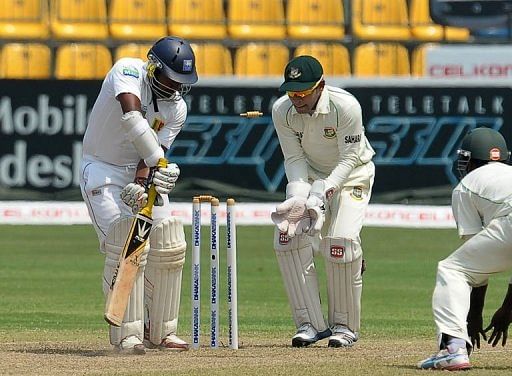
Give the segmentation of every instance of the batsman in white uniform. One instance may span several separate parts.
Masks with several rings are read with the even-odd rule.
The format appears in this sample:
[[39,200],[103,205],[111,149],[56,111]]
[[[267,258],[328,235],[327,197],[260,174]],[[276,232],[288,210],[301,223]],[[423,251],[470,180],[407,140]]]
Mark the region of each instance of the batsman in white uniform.
[[[313,56],[299,56],[289,62],[284,71],[285,82],[281,85],[280,90],[288,93],[275,102],[272,113],[273,121],[285,159],[284,164],[288,182],[286,189],[286,199],[271,216],[277,226],[274,239],[275,250],[287,293],[297,331],[292,340],[292,347],[307,346],[329,336],[329,347],[350,347],[359,339],[363,263],[360,233],[373,186],[375,169],[372,160],[374,152],[365,136],[360,105],[354,96],[343,90],[325,85],[321,64]],[[328,317],[326,321],[322,312],[314,260],[314,250],[322,254],[326,263],[328,302]]]
[[[148,62],[134,58],[123,58],[117,61],[104,79],[100,92],[91,112],[83,143],[83,157],[81,169],[81,191],[100,242],[100,249],[105,255],[103,290],[107,293],[133,218],[132,213],[138,212],[147,202],[147,178],[151,167],[155,166],[181,130],[187,116],[187,108],[182,96],[197,79],[194,54],[188,42],[178,37],[164,37],[157,41],[148,52]],[[121,327],[110,326],[110,341],[118,351],[127,353],[144,354],[147,347],[153,348],[187,350],[188,344],[176,336],[180,298],[182,269],[185,259],[186,245],[182,223],[170,215],[168,194],[175,184],[180,172],[176,164],[171,163],[153,172],[153,182],[158,193],[153,215],[154,223],[140,266]]]
[[486,339],[486,331],[493,330],[488,342],[495,346],[503,335],[503,346],[506,342],[508,327],[512,318],[512,285],[510,285],[502,305],[496,312],[487,328],[483,329],[482,316],[485,294],[489,277],[512,269],[512,167],[508,165],[509,153],[505,140],[499,132],[488,128],[476,128],[468,133],[463,139],[458,155],[458,169],[463,177],[452,193],[452,209],[457,225],[459,235],[465,242],[448,257],[438,263],[436,283],[432,301],[434,317],[438,335],[439,352],[419,363],[417,367],[425,369],[461,370],[470,368],[469,353],[473,346],[480,347],[480,336]]

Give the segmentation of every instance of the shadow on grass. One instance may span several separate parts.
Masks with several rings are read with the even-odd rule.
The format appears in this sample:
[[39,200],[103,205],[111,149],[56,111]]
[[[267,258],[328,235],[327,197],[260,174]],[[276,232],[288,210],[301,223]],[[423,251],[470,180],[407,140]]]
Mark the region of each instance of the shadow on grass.
[[[473,365],[468,371],[510,371],[512,370],[512,366],[487,366],[483,367],[475,366]],[[387,368],[395,369],[412,370],[416,370],[422,372],[429,371],[427,370],[422,370],[418,368],[414,365],[408,364],[402,364],[400,365],[386,365]]]
[[100,350],[80,349],[68,348],[70,349],[55,348],[47,347],[45,348],[28,348],[12,349],[8,351],[12,352],[23,353],[28,353],[42,355],[73,355],[87,357],[103,357],[115,355],[120,355],[110,350]]

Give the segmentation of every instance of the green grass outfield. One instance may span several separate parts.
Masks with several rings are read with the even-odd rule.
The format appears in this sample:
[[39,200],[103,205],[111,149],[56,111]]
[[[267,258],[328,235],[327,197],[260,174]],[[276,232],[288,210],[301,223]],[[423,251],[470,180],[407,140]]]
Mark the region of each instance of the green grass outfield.
[[[345,354],[343,369],[350,374],[405,374],[422,373],[414,370],[415,362],[433,352],[435,331],[431,311],[431,297],[435,280],[436,263],[451,253],[459,243],[455,230],[437,230],[365,228],[362,234],[367,270],[364,277],[361,341],[352,349],[335,350],[325,348],[326,343],[307,349],[290,349],[289,344],[294,331],[290,312],[272,246],[273,231],[271,227],[238,227],[238,306],[241,349],[237,353],[221,348],[217,354],[206,348],[177,355],[176,373],[190,374],[282,374],[310,374],[319,371],[331,372],[327,366],[339,354]],[[47,374],[58,374],[57,369],[62,369],[65,374],[72,374],[75,366],[81,362],[109,358],[106,325],[102,317],[104,303],[101,288],[103,257],[97,250],[97,239],[91,226],[9,226],[0,226],[0,358],[0,374],[26,374],[25,362],[40,362],[43,368],[35,370],[33,374],[45,374],[44,367],[55,361],[55,369]],[[511,344],[497,350],[487,346],[475,354],[473,373],[483,371],[487,374],[512,374]],[[202,341],[206,347],[208,330],[209,262],[207,243],[208,230],[203,227],[202,282]],[[184,268],[179,335],[190,340],[190,251]],[[485,312],[485,323],[499,305],[507,287],[508,274],[491,279]],[[221,340],[226,343],[226,302],[225,248],[221,247]],[[109,361],[109,368],[96,368],[88,364],[79,369],[78,374],[141,374],[129,365],[116,368]],[[319,279],[325,303],[325,277],[322,258],[318,258]],[[370,357],[369,369],[363,372],[359,369],[358,351]],[[285,359],[289,356],[298,360],[273,364],[275,353]],[[272,348],[268,355],[263,351],[261,365],[250,355]],[[6,356],[10,363],[18,364],[11,373],[5,370]],[[300,361],[313,355],[321,361],[305,364]],[[61,358],[44,358],[51,354],[69,358],[68,363],[60,364]],[[155,365],[143,372],[152,375],[161,374]],[[157,355],[146,357],[145,363],[160,362]],[[394,354],[399,357],[374,358],[377,353]],[[413,350],[406,358],[399,358],[408,348]],[[166,361],[167,373],[172,374],[172,365]],[[223,358],[229,359],[226,364],[215,365]],[[190,226],[186,226],[186,236],[190,240]],[[134,364],[131,356],[125,363]],[[205,373],[200,364],[208,367]],[[221,238],[225,228],[221,228]]]

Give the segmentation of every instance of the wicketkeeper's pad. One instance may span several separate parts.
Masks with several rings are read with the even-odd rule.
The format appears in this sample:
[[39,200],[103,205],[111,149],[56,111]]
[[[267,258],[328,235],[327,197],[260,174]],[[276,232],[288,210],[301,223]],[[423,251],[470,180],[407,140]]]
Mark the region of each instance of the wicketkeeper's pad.
[[321,307],[317,276],[313,256],[313,252],[311,242],[308,235],[304,235],[296,236],[292,238],[281,232],[276,227],[274,238],[274,247],[288,297],[292,312],[293,318],[297,328],[306,323],[311,323],[319,333],[327,329]]
[[326,270],[328,281],[327,289],[328,293],[328,318],[329,326],[340,324],[345,325],[355,333],[359,332],[360,328],[361,295],[362,291],[362,277],[361,273],[362,265],[362,250],[360,244],[354,240],[343,238],[333,238],[327,237],[321,240],[320,248],[326,260]]

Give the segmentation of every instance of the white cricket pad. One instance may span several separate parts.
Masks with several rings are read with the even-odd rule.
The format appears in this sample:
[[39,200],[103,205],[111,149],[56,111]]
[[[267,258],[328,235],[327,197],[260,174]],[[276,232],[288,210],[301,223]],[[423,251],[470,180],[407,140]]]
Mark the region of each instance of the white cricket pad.
[[[110,343],[113,345],[119,345],[123,339],[129,336],[137,336],[142,342],[143,338],[144,310],[143,306],[144,292],[144,270],[147,260],[149,244],[147,244],[146,249],[142,255],[140,265],[128,303],[121,327],[110,326]],[[122,252],[130,229],[135,217],[122,217],[113,222],[110,226],[105,241],[105,261],[103,279],[103,293],[107,296],[114,273],[118,265],[120,256]]]
[[132,142],[139,155],[149,167],[156,166],[160,158],[164,158],[164,152],[160,145],[157,135],[151,128],[146,120],[139,111],[131,111],[124,114],[121,118],[121,125],[125,131],[128,139]]
[[321,332],[327,329],[321,307],[317,276],[313,256],[312,246],[308,236],[304,235],[297,236],[290,238],[276,228],[274,236],[274,247],[288,297],[292,311],[293,318],[297,328],[306,323],[311,323],[317,331]]
[[356,334],[360,331],[360,319],[362,284],[362,276],[361,272],[362,264],[362,250],[360,244],[356,241],[344,238],[331,238],[327,237],[321,240],[320,247],[325,258],[326,264],[326,271],[328,282],[327,290],[328,294],[328,321],[330,327],[339,324],[345,325]]
[[185,261],[186,243],[182,222],[176,218],[172,217],[163,220],[160,224],[153,228],[149,238],[150,247],[145,275],[145,304],[147,312],[147,321],[146,326],[149,331],[149,341],[155,345],[159,345],[164,338],[171,334],[176,334],[180,301],[182,274],[183,266]]

